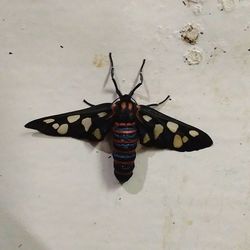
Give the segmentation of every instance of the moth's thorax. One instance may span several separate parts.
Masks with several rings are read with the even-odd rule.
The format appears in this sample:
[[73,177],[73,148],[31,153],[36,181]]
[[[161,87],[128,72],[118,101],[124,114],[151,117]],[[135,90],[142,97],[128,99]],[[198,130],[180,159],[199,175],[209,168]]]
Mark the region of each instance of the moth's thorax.
[[114,117],[116,121],[125,122],[130,122],[135,121],[135,115],[137,111],[137,104],[129,100],[120,100],[112,105],[114,116]]

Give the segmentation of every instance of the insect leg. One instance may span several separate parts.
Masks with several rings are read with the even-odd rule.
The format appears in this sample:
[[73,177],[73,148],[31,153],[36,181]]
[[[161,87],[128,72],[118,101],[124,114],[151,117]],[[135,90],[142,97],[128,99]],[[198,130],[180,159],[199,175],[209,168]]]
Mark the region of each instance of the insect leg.
[[82,101],[91,107],[95,106],[95,105],[90,103],[86,100],[85,99]]
[[114,77],[114,68],[112,56],[111,52],[110,51],[109,55],[111,70],[110,72],[112,80],[114,84],[116,91],[116,92],[120,98],[122,95],[122,94],[118,87],[117,83]]
[[172,100],[170,99],[170,95],[168,95],[164,100],[158,103],[155,103],[146,105],[146,106],[151,107],[153,107],[158,106],[162,104],[168,100]]
[[143,76],[142,72],[144,65],[146,61],[144,58],[143,61],[139,71],[139,75],[140,81],[131,91],[129,94],[130,97],[134,94],[135,90],[141,86],[143,82]]

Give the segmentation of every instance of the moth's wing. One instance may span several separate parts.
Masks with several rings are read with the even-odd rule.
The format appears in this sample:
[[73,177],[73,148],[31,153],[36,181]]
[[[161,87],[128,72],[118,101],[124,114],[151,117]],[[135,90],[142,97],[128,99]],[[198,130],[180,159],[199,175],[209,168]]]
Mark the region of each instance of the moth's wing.
[[169,149],[183,152],[184,151],[190,151],[199,150],[211,146],[213,143],[212,139],[204,132],[197,128],[184,123],[161,113],[147,106],[141,105],[137,114],[137,124],[139,133],[140,141],[142,145]]
[[79,139],[86,139],[94,141],[101,141],[108,132],[112,126],[112,114],[111,103],[105,103],[103,104],[97,105],[89,108],[61,114],[48,116],[34,120],[26,124],[25,127],[37,130],[45,134],[53,136],[64,136],[71,137]]

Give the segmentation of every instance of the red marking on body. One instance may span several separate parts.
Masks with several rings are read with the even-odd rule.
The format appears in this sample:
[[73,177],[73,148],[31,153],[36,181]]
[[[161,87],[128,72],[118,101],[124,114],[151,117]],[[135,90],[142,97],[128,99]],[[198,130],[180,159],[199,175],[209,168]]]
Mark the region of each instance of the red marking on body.
[[120,134],[133,134],[137,132],[138,131],[134,130],[122,131],[113,129],[113,133]]
[[112,109],[113,114],[114,113],[116,106],[116,104],[114,102],[111,107]]
[[128,103],[128,109],[131,111],[133,107],[132,103],[130,103],[132,102]]
[[121,105],[121,109],[124,110],[125,110],[127,106],[126,102],[122,102]]

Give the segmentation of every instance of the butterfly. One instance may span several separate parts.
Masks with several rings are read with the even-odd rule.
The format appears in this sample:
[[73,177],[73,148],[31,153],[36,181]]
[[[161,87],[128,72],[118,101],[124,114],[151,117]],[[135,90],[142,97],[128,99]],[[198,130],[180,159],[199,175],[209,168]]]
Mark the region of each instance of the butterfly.
[[85,100],[83,101],[91,107],[88,108],[66,113],[44,117],[32,121],[26,124],[24,127],[37,130],[47,135],[56,136],[64,136],[93,141],[102,141],[110,131],[113,138],[113,145],[114,173],[116,177],[121,184],[129,180],[133,174],[133,170],[135,166],[136,148],[139,141],[143,146],[174,150],[179,152],[199,150],[211,146],[213,142],[209,135],[197,128],[170,117],[154,109],[157,106],[168,100],[171,96],[167,96],[162,102],[145,105],[139,105],[132,96],[136,90],[143,84],[143,76],[142,71],[145,63],[144,59],[139,71],[139,81],[133,89],[127,94],[122,94],[118,87],[114,74],[114,67],[111,53],[109,53],[110,65],[110,73],[118,98],[111,103],[104,103],[96,105],[92,104]]

